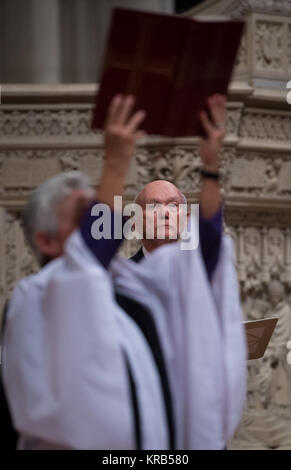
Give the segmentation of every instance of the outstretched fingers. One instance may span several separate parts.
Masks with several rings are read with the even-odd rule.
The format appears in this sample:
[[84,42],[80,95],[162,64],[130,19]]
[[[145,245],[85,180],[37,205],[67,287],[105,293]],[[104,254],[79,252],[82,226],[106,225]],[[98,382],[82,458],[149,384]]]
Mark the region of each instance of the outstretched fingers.
[[203,128],[207,135],[208,136],[210,136],[213,132],[215,129],[206,112],[204,111],[203,110],[200,114],[200,117]]
[[214,95],[208,99],[208,102],[211,115],[214,124],[217,128],[221,128],[225,126],[226,109],[225,104],[226,100],[224,96],[220,95]]
[[120,95],[115,95],[112,99],[110,103],[108,108],[106,120],[105,124],[105,128],[109,126],[114,125],[116,121],[118,113],[118,108],[120,107],[122,100],[122,96]]
[[116,124],[121,125],[126,125],[127,122],[131,114],[134,105],[135,99],[132,95],[128,95],[124,97],[117,111],[116,122]]
[[119,94],[114,96],[109,105],[107,117],[105,125],[106,126],[124,125],[128,119],[131,113],[134,103],[134,99],[133,95],[123,96]]
[[126,132],[130,134],[134,134],[144,119],[146,114],[144,110],[140,110],[132,114],[133,107],[135,102],[135,98],[131,95],[125,96],[120,95],[116,95],[112,100],[109,107],[106,121],[105,126],[107,129],[111,127],[117,128]]
[[140,124],[144,121],[146,114],[144,110],[140,110],[133,114],[131,118],[129,119],[127,123],[126,128],[128,132],[133,133],[137,130]]
[[225,131],[226,109],[226,96],[216,94],[208,98],[208,102],[209,112],[211,117],[211,121],[206,112],[201,112],[200,116],[203,127],[208,137],[215,136],[223,138],[225,135]]

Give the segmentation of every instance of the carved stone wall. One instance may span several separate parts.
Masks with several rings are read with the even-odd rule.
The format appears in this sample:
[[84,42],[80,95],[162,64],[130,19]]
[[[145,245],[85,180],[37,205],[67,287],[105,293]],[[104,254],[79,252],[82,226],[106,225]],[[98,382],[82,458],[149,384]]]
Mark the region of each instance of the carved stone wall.
[[[284,403],[274,401],[272,388],[277,382],[286,388],[284,370],[288,368],[286,364],[287,342],[291,337],[291,313],[288,306],[291,298],[291,213],[290,209],[291,191],[291,120],[287,109],[273,109],[274,100],[271,94],[266,94],[263,107],[257,107],[257,97],[246,96],[236,86],[228,105],[227,135],[222,156],[223,183],[226,205],[226,229],[236,242],[237,267],[246,318],[259,318],[276,313],[270,306],[268,286],[273,279],[279,281],[284,288],[283,311],[284,326],[278,341],[285,344],[278,353],[271,353],[261,360],[249,362],[250,384],[248,406],[238,435],[231,445],[235,448],[291,446],[291,431],[287,421],[291,418],[291,391]],[[79,169],[90,175],[94,184],[98,183],[102,162],[103,148],[101,134],[91,132],[90,119],[95,88],[88,86],[71,94],[67,103],[59,102],[65,99],[54,93],[54,88],[40,90],[31,88],[26,95],[26,103],[19,104],[19,96],[25,94],[20,86],[17,93],[7,86],[4,90],[2,104],[0,108],[0,217],[1,221],[0,246],[1,255],[0,278],[0,298],[1,308],[9,296],[16,280],[38,268],[24,241],[19,220],[19,214],[31,189],[48,177],[62,171]],[[199,183],[199,159],[196,139],[170,139],[151,137],[144,140],[138,149],[127,183],[127,200],[132,200],[135,195],[148,181],[158,178],[165,178],[179,186],[191,202],[196,200]],[[136,243],[124,245],[123,252],[128,256],[138,248]]]
[[[278,9],[267,14],[262,6],[275,5],[275,0],[263,2],[246,0],[242,2],[229,1],[215,2],[230,16],[248,15],[248,23],[238,59],[236,72],[229,91],[227,131],[222,158],[223,187],[225,199],[225,229],[234,239],[236,251],[236,262],[245,319],[252,319],[278,315],[279,321],[274,336],[263,359],[248,362],[249,374],[248,397],[242,421],[233,440],[229,444],[230,448],[291,448],[291,365],[287,364],[288,343],[291,339],[291,111],[286,101],[286,84],[291,78],[290,48],[291,40],[290,3],[286,2],[286,15],[280,17]],[[16,280],[38,268],[23,239],[19,215],[31,189],[48,177],[61,171],[80,169],[89,175],[96,186],[99,179],[103,152],[102,134],[90,130],[90,118],[96,90],[94,85],[62,86],[2,86],[2,103],[0,107],[0,291],[0,309],[9,296]],[[179,186],[190,202],[196,201],[199,187],[199,159],[196,138],[170,139],[153,136],[144,139],[138,148],[127,183],[126,198],[129,202],[146,183],[157,178],[165,178]],[[128,256],[138,248],[136,242],[123,247],[123,253]],[[256,4],[257,11],[250,9]]]

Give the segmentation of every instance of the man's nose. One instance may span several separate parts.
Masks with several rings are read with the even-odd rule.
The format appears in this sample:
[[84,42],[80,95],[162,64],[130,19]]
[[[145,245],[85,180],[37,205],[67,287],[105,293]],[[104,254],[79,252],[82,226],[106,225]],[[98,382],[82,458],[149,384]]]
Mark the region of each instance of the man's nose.
[[159,214],[159,218],[162,219],[169,219],[170,217],[170,212],[166,204],[164,204],[160,206]]

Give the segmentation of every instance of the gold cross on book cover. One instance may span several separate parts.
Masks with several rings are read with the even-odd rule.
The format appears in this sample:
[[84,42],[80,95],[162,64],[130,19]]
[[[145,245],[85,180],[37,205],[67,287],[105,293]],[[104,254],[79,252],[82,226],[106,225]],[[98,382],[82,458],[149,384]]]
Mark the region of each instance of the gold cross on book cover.
[[161,14],[116,8],[113,13],[105,50],[103,68],[92,123],[92,128],[103,128],[107,109],[114,94],[133,94],[136,99],[135,109],[144,109],[147,114],[142,128],[148,133],[175,137],[184,136],[204,135],[199,117],[200,112],[207,109],[207,98],[215,93],[226,94],[231,77],[243,30],[243,22],[224,19],[213,19],[197,20],[181,16]]

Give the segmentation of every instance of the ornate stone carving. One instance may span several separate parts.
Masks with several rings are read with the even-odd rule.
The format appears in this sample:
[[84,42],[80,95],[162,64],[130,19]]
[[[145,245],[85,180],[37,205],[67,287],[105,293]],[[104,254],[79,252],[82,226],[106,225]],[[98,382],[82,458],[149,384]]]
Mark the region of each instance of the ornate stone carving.
[[153,160],[154,156],[151,154],[149,149],[145,148],[139,148],[136,153],[135,157],[137,166],[137,191],[141,190],[143,186],[153,179],[154,179],[153,174]]
[[249,0],[249,2],[253,10],[257,11],[270,13],[277,14],[291,14],[291,6],[289,0]]
[[289,0],[235,0],[221,10],[221,14],[228,16],[232,18],[242,18],[253,11],[263,13],[286,15],[291,14],[291,6]]
[[197,15],[204,16],[210,15],[215,16],[223,15],[235,19],[241,19],[245,21],[245,28],[235,65],[234,78],[241,81],[244,86],[246,93],[251,92],[251,87],[260,88],[269,88],[269,93],[272,90],[281,91],[284,86],[284,82],[290,81],[290,46],[291,8],[289,0],[222,0],[215,2],[204,2],[191,9],[189,13],[193,18]]
[[282,274],[284,270],[284,264],[285,266],[284,257],[285,237],[283,231],[276,228],[271,228],[268,233],[267,244],[268,248],[268,252],[267,257],[268,257],[270,278],[274,277],[278,279],[282,279],[283,278]]
[[238,158],[234,163],[231,172],[231,187],[235,189],[258,188],[264,188],[264,175],[266,172],[266,162],[259,160],[254,160],[250,161],[245,158]]
[[224,185],[225,193],[229,195],[233,195],[237,194],[258,197],[262,199],[266,197],[278,198],[287,200],[290,196],[291,192],[291,179],[288,171],[290,171],[290,163],[288,155],[274,154],[259,152],[244,152],[225,149],[223,153],[227,156],[223,159],[223,163]]
[[257,21],[255,31],[255,63],[257,69],[268,70],[283,70],[283,24],[279,23],[262,21]]
[[239,131],[242,114],[242,107],[237,106],[239,107],[235,108],[228,108],[227,111],[227,122],[226,127],[228,136],[236,136],[236,138],[239,134]]
[[291,141],[291,136],[290,129],[291,121],[290,114],[283,114],[261,112],[248,110],[243,115],[240,130],[239,137],[246,137],[254,139],[258,139],[282,141]]
[[235,1],[233,2],[224,9],[223,8],[222,14],[231,18],[236,18],[236,19],[244,17],[250,10],[250,5],[248,0],[241,0],[239,1]]
[[7,211],[5,211],[3,219],[4,219],[5,236],[3,244],[4,266],[6,266],[4,282],[4,298],[2,297],[0,304],[4,305],[6,299],[10,297],[15,283],[17,280],[34,272],[38,269],[37,264],[26,242],[25,242],[23,233],[21,227],[19,214]]
[[81,152],[81,159],[79,155],[75,156],[80,160],[80,170],[82,171],[90,177],[92,184],[96,186],[99,181],[101,173],[103,160],[103,151],[96,152],[92,151],[86,152]]
[[[221,169],[225,200],[226,230],[234,240],[236,252],[236,263],[245,315],[249,320],[271,315],[268,284],[275,279],[283,286],[285,307],[291,298],[291,153],[290,115],[277,103],[274,111],[271,93],[265,96],[266,101],[259,109],[251,96],[236,91],[236,101],[230,101],[228,108],[226,143],[223,149]],[[90,127],[91,104],[82,104],[79,99],[66,105],[41,103],[41,98],[37,105],[0,105],[0,225],[5,228],[0,231],[0,306],[10,294],[13,285],[17,279],[38,269],[24,241],[19,220],[19,211],[27,198],[29,190],[48,177],[60,171],[81,170],[88,174],[96,185],[99,179],[103,155],[102,140],[95,139]],[[273,447],[279,441],[280,446],[289,445],[289,432],[287,428],[290,418],[288,404],[283,406],[279,398],[287,390],[286,379],[274,379],[273,352],[269,358],[269,351],[265,359],[251,364],[249,371],[250,383],[246,411],[233,446],[245,448],[257,445]],[[199,184],[199,162],[197,139],[160,139],[156,136],[152,138],[147,137],[137,149],[127,183],[126,199],[131,201],[140,189],[152,179],[165,178],[175,183],[188,197],[189,202],[195,201]],[[122,254],[128,257],[135,253],[141,244],[139,240],[124,244]],[[241,68],[245,55],[243,47],[238,60]],[[276,47],[270,53],[271,63],[275,63]],[[268,51],[260,50],[264,61],[268,61]],[[274,386],[275,380],[282,384],[282,390],[278,391]],[[249,5],[249,1],[235,3],[239,7]],[[251,45],[248,37],[244,42],[248,49]],[[287,319],[286,307],[280,314]],[[264,412],[264,427],[260,418]],[[286,321],[284,329],[288,330]]]
[[237,206],[226,201],[226,207],[225,216],[227,225],[232,225],[236,227],[240,225],[246,226],[263,227],[265,226],[270,227],[277,227],[284,228],[288,227],[291,223],[291,215],[290,210],[279,210],[276,205],[270,210],[262,209],[260,206],[256,209],[250,206],[249,208],[246,207],[249,200],[247,199],[243,205],[243,207]]
[[36,186],[47,178],[56,174],[60,171],[60,167],[57,161],[50,158],[46,158],[38,159],[37,153],[30,157],[26,158],[23,156],[19,158],[13,158],[5,159],[2,165],[2,173],[3,187],[8,189],[23,188],[32,188]]
[[243,419],[229,448],[282,449],[291,447],[291,430],[289,425],[291,417],[291,368],[286,359],[288,351],[287,344],[291,337],[291,308],[285,300],[285,294],[283,284],[278,281],[273,281],[263,290],[264,299],[256,298],[249,302],[247,317],[253,319],[274,316],[278,318],[278,322],[266,352],[263,358],[255,361],[249,361],[248,366],[249,375],[248,396]]
[[287,287],[291,286],[290,263],[290,245],[291,241],[290,236],[290,231],[283,228],[266,228],[263,223],[261,227],[255,226],[240,225],[236,226],[232,226],[232,232],[236,234],[234,238],[236,242],[236,255],[238,272],[238,276],[241,283],[242,293],[245,297],[250,294],[256,293],[261,291],[263,285],[273,279],[279,280]]
[[246,293],[255,291],[256,292],[258,291],[260,284],[261,258],[260,260],[261,242],[262,244],[260,233],[258,229],[253,227],[249,227],[245,229],[244,238],[244,271],[242,279],[240,279],[242,283],[242,290]]
[[102,165],[103,151],[93,150],[79,150],[75,149],[67,150],[31,150],[27,151],[17,150],[8,150],[0,151],[0,155],[2,159],[2,165],[0,169],[0,188],[2,188],[2,192],[10,195],[15,194],[20,194],[36,186],[46,179],[62,171],[80,170],[87,174],[91,178],[92,184],[96,185],[99,180]]
[[245,33],[244,33],[242,37],[238,53],[235,62],[236,72],[238,72],[241,70],[245,70],[247,66],[247,37]]
[[81,136],[94,135],[95,131],[93,132],[91,128],[92,106],[84,106],[80,109],[71,109],[70,107],[61,109],[45,109],[45,105],[42,109],[31,109],[17,110],[3,105],[0,110],[0,136],[5,137],[23,137],[64,136],[73,135]]
[[156,179],[167,179],[175,184],[183,191],[193,191],[193,188],[198,187],[200,178],[198,171],[201,165],[198,155],[197,148],[189,151],[176,147],[178,148],[171,149],[166,152],[161,153],[157,155],[155,160],[154,177]]
[[60,157],[61,172],[62,171],[79,171],[80,169],[81,162],[79,157],[80,156],[75,153],[70,151],[65,151]]

